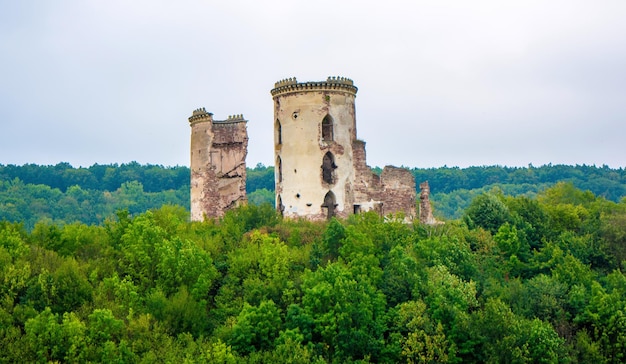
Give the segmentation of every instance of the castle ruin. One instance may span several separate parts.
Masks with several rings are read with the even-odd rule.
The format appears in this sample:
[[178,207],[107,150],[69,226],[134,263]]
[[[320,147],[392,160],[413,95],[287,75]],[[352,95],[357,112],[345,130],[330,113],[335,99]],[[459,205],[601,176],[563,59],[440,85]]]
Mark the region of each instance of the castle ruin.
[[[381,215],[400,213],[406,222],[411,222],[416,216],[416,185],[412,175],[408,169],[385,166],[380,176],[374,173],[366,162],[365,142],[357,139],[355,109],[356,87],[351,79],[340,77],[330,77],[325,81],[306,82],[300,83],[294,78],[279,81],[271,91],[274,103],[274,144],[276,209],[286,218],[305,218],[311,220],[326,220],[335,216],[342,218],[365,211],[375,211]],[[194,111],[189,120],[191,130],[191,220],[195,221],[223,216],[225,211],[246,202],[246,157],[248,140],[246,122],[242,115],[232,116],[223,121],[213,120],[212,115],[203,108]]]
[[246,125],[246,121],[242,115],[234,115],[223,121],[213,120],[213,115],[203,108],[195,110],[189,120],[191,131],[191,192],[191,221],[202,221],[205,217],[214,218],[223,216],[225,211],[246,202],[246,166],[245,161],[247,153],[248,138]]

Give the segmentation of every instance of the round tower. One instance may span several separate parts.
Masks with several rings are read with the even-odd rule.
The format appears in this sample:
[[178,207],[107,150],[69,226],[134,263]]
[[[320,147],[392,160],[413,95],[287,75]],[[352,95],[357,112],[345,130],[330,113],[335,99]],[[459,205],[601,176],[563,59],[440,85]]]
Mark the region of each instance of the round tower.
[[277,82],[271,92],[274,102],[274,135],[275,157],[276,207],[285,217],[303,217],[313,220],[328,219],[333,216],[345,217],[353,213],[355,196],[353,188],[355,176],[353,156],[353,146],[356,142],[355,100],[357,89],[352,80],[341,77],[330,77],[325,81],[299,83],[294,77]]

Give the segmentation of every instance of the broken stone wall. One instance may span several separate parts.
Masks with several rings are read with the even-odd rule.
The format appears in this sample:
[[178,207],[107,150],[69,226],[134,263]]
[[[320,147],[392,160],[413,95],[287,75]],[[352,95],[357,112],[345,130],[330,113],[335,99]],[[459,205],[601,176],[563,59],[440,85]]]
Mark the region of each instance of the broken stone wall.
[[381,200],[382,187],[380,177],[373,172],[366,162],[365,141],[355,140],[352,145],[353,150],[354,178],[353,190],[354,196],[355,213],[373,210],[383,215],[383,208]]
[[191,159],[191,221],[202,221],[205,216],[209,218],[221,217],[229,209],[246,202],[246,160],[248,140],[246,122],[241,115],[233,116],[224,121],[213,121],[210,113],[195,113],[190,120],[192,124]]
[[216,216],[222,216],[226,210],[237,206],[247,201],[246,192],[246,165],[245,161],[247,154],[248,136],[245,122],[229,123],[213,123],[214,140],[211,147],[212,157],[212,163],[217,181],[219,200],[219,209]]
[[405,216],[405,221],[410,222],[415,218],[416,204],[416,190],[415,179],[409,170],[404,168],[399,168],[391,166],[385,166],[381,175],[382,195],[384,214],[403,212]]

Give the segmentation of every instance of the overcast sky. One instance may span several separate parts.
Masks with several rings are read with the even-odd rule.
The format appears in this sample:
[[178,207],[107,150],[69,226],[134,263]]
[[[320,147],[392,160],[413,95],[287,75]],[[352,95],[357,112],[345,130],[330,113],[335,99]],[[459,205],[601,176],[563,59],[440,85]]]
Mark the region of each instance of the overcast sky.
[[324,80],[329,76],[351,77],[359,89],[356,100],[358,137],[367,142],[367,159],[370,166],[399,165],[414,167],[505,165],[590,164],[626,167],[626,1],[526,1],[344,1],[340,0],[240,1],[82,0],[36,1],[1,1],[0,6],[0,164],[54,164],[67,161],[75,166],[133,162],[167,165],[189,165],[189,116],[197,107],[204,107],[220,121],[232,114],[243,114],[248,121],[249,144],[248,165],[273,165],[273,105],[270,92],[277,80],[296,76],[299,82]]

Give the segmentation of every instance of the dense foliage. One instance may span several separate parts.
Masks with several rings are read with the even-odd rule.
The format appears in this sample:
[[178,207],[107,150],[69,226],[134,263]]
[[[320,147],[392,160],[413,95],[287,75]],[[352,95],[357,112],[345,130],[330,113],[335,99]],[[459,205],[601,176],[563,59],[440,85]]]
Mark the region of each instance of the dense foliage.
[[571,183],[558,183],[533,198],[492,193],[477,195],[459,219],[436,226],[410,225],[369,213],[323,223],[282,220],[270,205],[250,205],[228,213],[222,220],[190,223],[185,208],[169,205],[136,215],[123,210],[101,225],[40,221],[30,232],[20,223],[0,221],[0,362],[83,362],[330,363],[359,362],[462,363],[559,363],[574,362],[619,363],[626,361],[626,199],[615,202],[575,188]]

